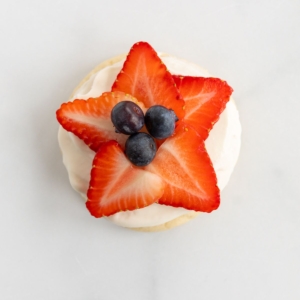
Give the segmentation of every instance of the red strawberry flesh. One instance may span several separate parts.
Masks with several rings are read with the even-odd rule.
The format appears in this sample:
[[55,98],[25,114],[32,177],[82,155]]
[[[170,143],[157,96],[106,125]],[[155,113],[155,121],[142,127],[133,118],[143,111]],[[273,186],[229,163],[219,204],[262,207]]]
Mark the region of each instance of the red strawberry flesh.
[[112,91],[123,91],[133,96],[143,103],[148,108],[154,105],[161,105],[169,109],[173,109],[178,118],[182,119],[184,115],[184,103],[175,85],[174,80],[171,75],[154,50],[147,42],[139,42],[132,46],[122,69],[112,87]]
[[232,91],[231,87],[226,82],[216,78],[210,78],[183,76],[173,76],[177,87],[182,96],[185,101],[185,113],[184,122],[190,125],[202,136],[204,140],[208,137],[210,131],[218,120],[226,105],[230,98]]
[[157,201],[162,196],[164,189],[164,181],[157,175],[139,168],[133,166],[126,157],[123,151],[116,141],[110,141],[101,145],[94,159],[89,189],[87,194],[88,198],[86,205],[91,214],[96,217],[108,216],[121,211],[133,210],[145,207]]
[[64,129],[73,133],[85,142],[92,150],[97,151],[102,143],[111,140],[116,140],[123,148],[128,137],[123,134],[116,133],[111,118],[111,112],[114,106],[121,101],[126,101],[124,100],[132,101],[141,107],[142,110],[145,110],[144,105],[128,94],[121,92],[107,92],[96,98],[91,98],[87,100],[75,100],[72,102],[64,103],[57,112],[57,119]]
[[159,204],[170,205],[176,207],[183,207],[190,210],[209,212],[218,208],[220,201],[220,196],[215,173],[210,159],[206,151],[203,140],[193,128],[181,122],[176,129],[175,135],[167,139],[160,147],[152,163],[145,168],[163,178],[166,184],[164,194],[159,200]]

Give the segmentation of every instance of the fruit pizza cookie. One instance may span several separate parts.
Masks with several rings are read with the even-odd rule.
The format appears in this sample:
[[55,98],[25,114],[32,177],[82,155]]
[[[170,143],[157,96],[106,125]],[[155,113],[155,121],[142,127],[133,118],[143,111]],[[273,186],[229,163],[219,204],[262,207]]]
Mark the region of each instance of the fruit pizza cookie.
[[166,54],[158,53],[145,41],[134,44],[127,56],[119,56],[104,62],[87,75],[75,90],[69,102],[63,103],[57,112],[57,119],[60,124],[58,139],[72,187],[82,195],[86,201],[86,206],[91,215],[97,218],[104,217],[121,226],[144,231],[155,231],[172,228],[187,221],[201,213],[210,213],[220,206],[220,190],[227,184],[239,154],[241,129],[237,109],[231,97],[232,89],[224,80],[210,77],[208,73],[196,65]]

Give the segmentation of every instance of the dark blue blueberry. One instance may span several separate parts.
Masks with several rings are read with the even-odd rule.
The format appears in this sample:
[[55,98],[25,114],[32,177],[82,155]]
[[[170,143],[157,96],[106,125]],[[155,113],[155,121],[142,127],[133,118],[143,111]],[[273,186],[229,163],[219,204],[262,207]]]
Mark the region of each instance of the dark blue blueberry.
[[168,137],[172,135],[175,129],[175,122],[179,120],[178,119],[176,115],[172,109],[168,109],[163,106],[157,105],[149,108],[145,115],[145,124],[149,133],[155,138],[159,139],[163,139]]
[[156,152],[156,145],[154,140],[149,134],[141,132],[137,132],[139,133],[132,134],[127,140],[125,146],[125,153],[127,157],[132,163],[133,164],[137,166],[145,166],[147,165],[152,161],[155,156]]
[[116,129],[116,132],[125,134],[129,135],[135,133],[141,129],[144,125],[144,114],[140,107],[133,102],[129,101],[123,101],[115,105],[111,113],[111,118],[112,122]]

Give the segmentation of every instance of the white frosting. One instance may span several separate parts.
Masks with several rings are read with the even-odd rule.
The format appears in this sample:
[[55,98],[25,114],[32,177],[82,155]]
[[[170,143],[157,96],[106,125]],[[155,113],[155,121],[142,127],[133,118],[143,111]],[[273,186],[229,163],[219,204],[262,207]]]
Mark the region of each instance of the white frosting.
[[[232,99],[227,105],[219,120],[211,131],[209,136],[205,143],[208,152],[212,161],[218,180],[218,185],[221,190],[225,187],[228,182],[238,157],[240,148],[241,127],[238,112]],[[60,126],[58,137],[63,156],[63,161],[67,169],[72,187],[82,195],[86,199],[86,193],[89,186],[90,174],[92,163],[95,153],[82,141],[71,133],[66,131]],[[161,205],[156,203],[147,207],[133,211],[119,212],[107,218],[113,222],[121,226],[132,228],[154,226],[164,223],[191,212],[185,209]],[[79,88],[71,100],[78,99],[87,99],[91,97],[96,97],[107,91],[110,91],[112,85],[124,62],[120,61],[99,71],[95,74]],[[159,54],[169,70],[172,74],[209,77],[208,72],[189,62],[164,54]]]

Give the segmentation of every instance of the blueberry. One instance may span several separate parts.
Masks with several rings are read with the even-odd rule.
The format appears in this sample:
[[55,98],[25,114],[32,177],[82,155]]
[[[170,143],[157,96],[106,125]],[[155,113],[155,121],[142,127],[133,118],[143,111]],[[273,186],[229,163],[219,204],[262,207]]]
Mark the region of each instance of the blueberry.
[[175,122],[179,120],[178,119],[176,115],[172,109],[168,109],[163,106],[157,105],[149,108],[145,115],[145,124],[149,133],[155,138],[159,139],[163,139],[168,137],[172,135],[175,129]]
[[156,145],[154,140],[149,134],[141,132],[137,132],[139,133],[132,134],[127,140],[125,146],[125,153],[127,157],[134,165],[139,166],[145,166],[149,164],[153,159],[155,157],[156,151]]
[[144,113],[138,105],[133,102],[129,101],[123,101],[115,105],[111,112],[111,118],[112,122],[116,129],[116,132],[125,134],[129,135],[134,133],[140,130],[144,125]]

